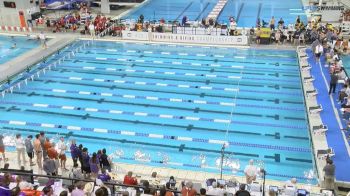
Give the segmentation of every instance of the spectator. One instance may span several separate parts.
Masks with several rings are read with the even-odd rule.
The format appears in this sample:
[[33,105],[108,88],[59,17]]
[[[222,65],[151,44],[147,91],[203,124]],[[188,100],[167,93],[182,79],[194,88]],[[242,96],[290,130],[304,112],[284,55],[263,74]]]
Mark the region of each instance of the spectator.
[[42,48],[46,49],[47,47],[46,41],[46,37],[42,31],[39,35],[40,40],[41,42]]
[[183,26],[187,26],[186,25],[188,21],[188,20],[187,16],[183,16],[181,25]]
[[30,135],[26,138],[25,142],[25,146],[27,154],[29,158],[30,166],[34,166],[35,164],[33,163],[34,151],[34,147],[32,141],[33,136],[31,135]]
[[250,194],[246,189],[246,184],[240,184],[239,189],[235,194],[235,196],[250,196]]
[[229,27],[230,31],[229,33],[232,37],[234,35],[237,27],[237,24],[234,18],[232,17],[230,21],[230,26]]
[[16,137],[16,145],[17,157],[18,165],[21,166],[21,165],[22,160],[24,164],[26,163],[25,152],[25,144],[21,136],[21,134],[17,134]]
[[292,179],[286,181],[285,185],[283,186],[285,187],[289,186],[293,186],[296,187],[297,179],[296,178],[292,178]]
[[201,188],[200,191],[200,196],[206,196],[206,189],[205,188]]
[[60,137],[60,140],[57,145],[58,152],[60,161],[60,165],[62,170],[66,170],[67,172],[66,165],[66,159],[67,161],[66,155],[67,145],[65,144],[64,137]]
[[54,160],[49,158],[50,157],[45,157],[44,159],[43,170],[47,173],[45,174],[55,176],[57,175],[56,170],[56,165]]
[[82,158],[83,150],[83,145],[81,144],[79,144],[78,149],[78,156],[80,158],[78,158],[82,169],[83,166],[83,158],[82,160],[83,156]]
[[278,20],[279,29],[283,29],[284,27],[284,21],[281,17],[279,21]]
[[83,182],[79,182],[76,184],[76,188],[72,191],[71,196],[85,196],[85,193],[83,189],[84,188],[84,184]]
[[2,180],[0,187],[0,195],[3,196],[11,196],[11,190],[9,189],[9,185],[11,181],[11,175],[9,173],[5,173]]
[[98,179],[102,180],[102,182],[107,182],[111,180],[111,178],[109,174],[105,172],[107,171],[106,170],[102,168],[101,170],[101,174],[98,175]]
[[77,165],[73,166],[73,167],[69,175],[70,179],[71,178],[83,179],[83,176],[80,168],[78,168],[78,165]]
[[26,196],[26,193],[25,195],[22,191],[21,193],[21,189],[18,187],[14,187],[11,191],[11,196]]
[[167,190],[165,196],[174,196],[174,193],[171,191],[169,190],[173,190],[173,189],[170,184],[171,183],[167,182],[165,187]]
[[189,181],[185,184],[187,185],[183,187],[181,192],[182,196],[194,196],[198,193],[197,192],[194,188],[193,190],[193,183],[190,181]]
[[101,168],[103,168],[109,171],[110,173],[111,171],[111,165],[107,154],[106,153],[106,149],[102,149],[102,153],[100,157],[100,160]]
[[273,15],[270,21],[270,28],[271,30],[275,30],[275,19]]
[[106,187],[102,187],[98,188],[95,192],[95,196],[105,196],[109,195],[108,190]]
[[324,168],[323,167],[324,175],[324,188],[331,190],[335,189],[334,188],[335,172],[335,167],[332,160],[330,159],[328,159],[326,164]]
[[87,148],[83,148],[82,155],[82,170],[85,177],[86,179],[86,177],[90,177],[91,170],[90,167],[90,157],[88,153],[88,149]]
[[37,133],[36,138],[33,143],[35,153],[36,157],[39,170],[40,171],[41,171],[43,166],[42,167],[43,151],[42,146],[40,140],[40,134],[38,134]]
[[98,160],[96,152],[95,151],[89,161],[90,169],[91,172],[94,178],[95,177],[96,179],[98,172],[99,174],[99,160]]
[[176,184],[176,180],[175,180],[174,176],[170,176],[169,181],[168,181],[170,184],[171,189],[175,189]]
[[261,36],[262,32],[260,28],[259,26],[256,32],[256,43],[259,44],[260,44],[261,40]]
[[244,170],[244,171],[246,178],[246,182],[247,184],[251,184],[252,182],[256,180],[256,176],[258,172],[258,170],[256,166],[254,166],[254,160],[251,159],[249,162],[249,165],[246,166]]
[[51,186],[48,186],[44,187],[43,191],[44,195],[42,196],[54,196],[53,188]]
[[128,185],[137,185],[137,179],[134,177],[132,177],[132,173],[133,175],[132,171],[129,171],[127,175],[125,175],[124,179],[123,184]]
[[5,146],[3,142],[3,140],[4,136],[2,135],[0,135],[0,153],[2,154],[2,158],[4,162],[6,161],[5,152]]
[[68,191],[62,191],[59,196],[68,196]]
[[73,167],[78,166],[78,162],[77,164],[79,157],[79,149],[76,144],[76,140],[72,140],[71,143],[70,149],[71,155],[73,162],[73,166],[75,166]]
[[220,188],[217,186],[217,182],[213,182],[211,188],[210,187],[207,193],[209,195],[224,196],[225,193],[226,195],[226,191],[225,190]]
[[46,137],[45,140],[44,145],[44,149],[48,155],[48,149],[52,147],[52,145],[49,138]]
[[150,185],[157,187],[160,183],[160,180],[157,176],[157,172],[152,172],[151,176],[148,181],[149,181]]

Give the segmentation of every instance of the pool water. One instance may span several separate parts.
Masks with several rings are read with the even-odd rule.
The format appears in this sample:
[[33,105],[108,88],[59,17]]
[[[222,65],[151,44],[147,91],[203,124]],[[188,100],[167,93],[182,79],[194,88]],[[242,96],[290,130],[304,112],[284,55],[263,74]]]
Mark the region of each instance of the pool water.
[[[250,159],[254,159],[259,167],[263,167],[267,170],[269,179],[284,180],[294,177],[305,183],[304,172],[313,168],[313,160],[297,61],[296,53],[292,51],[224,48],[136,43],[98,42],[88,45],[83,41],[78,41],[41,64],[53,65],[45,73],[35,74],[34,81],[29,80],[27,85],[22,85],[11,94],[7,93],[1,101],[0,114],[0,128],[7,134],[21,133],[25,135],[32,134],[44,130],[57,139],[58,135],[63,135],[69,140],[75,138],[78,143],[82,143],[92,152],[105,147],[109,153],[115,152],[115,161],[145,164],[156,166],[200,171],[219,172],[217,161],[224,142],[229,144],[225,149],[225,156],[230,164],[224,167],[224,173],[229,174],[243,175],[243,169]],[[58,65],[54,62],[63,55],[71,55]]]
[[[40,43],[36,40],[28,40],[27,37],[17,36],[0,36],[0,65],[5,63],[22,54],[32,49],[37,47]],[[15,42],[16,44],[16,48],[12,49],[11,48],[14,44]]]
[[[232,16],[236,18],[239,27],[249,27],[255,26],[257,18],[269,22],[272,16],[275,16],[276,24],[281,16],[285,20],[285,25],[290,24],[294,24],[297,16],[300,15],[302,21],[306,22],[307,20],[301,0],[287,0],[283,1],[275,0],[252,0],[248,1],[240,0],[228,0],[228,1],[217,20],[220,24],[229,23],[229,18]],[[158,21],[163,18],[165,20],[171,22],[175,20],[180,21],[182,20],[183,16],[187,16],[190,21],[201,21],[202,18],[206,18],[218,1],[216,0],[193,0],[189,1],[185,0],[150,0],[143,5],[133,10],[122,18],[125,19],[133,19],[137,20],[142,13],[147,21]]]

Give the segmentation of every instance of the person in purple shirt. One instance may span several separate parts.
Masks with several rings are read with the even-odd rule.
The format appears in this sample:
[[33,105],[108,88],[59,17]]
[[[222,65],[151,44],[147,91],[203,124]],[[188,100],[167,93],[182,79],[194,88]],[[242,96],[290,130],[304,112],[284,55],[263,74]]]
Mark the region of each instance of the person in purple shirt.
[[92,173],[93,177],[97,177],[97,175],[99,171],[99,159],[97,158],[97,154],[94,152],[92,156],[89,161],[91,173]]
[[87,148],[83,148],[82,155],[82,170],[84,174],[85,178],[87,174],[88,178],[89,177],[91,172],[90,165],[90,157],[88,153],[88,149]]
[[1,184],[0,189],[0,195],[3,196],[11,196],[11,190],[9,189],[9,185],[11,181],[11,175],[9,173],[5,173],[7,174],[4,174]]
[[72,160],[73,158],[73,166],[77,166],[78,165],[77,163],[79,156],[79,151],[80,153],[78,146],[77,148],[76,142],[77,141],[73,140],[72,139],[70,149]]
[[111,180],[111,179],[110,175],[106,173],[106,169],[102,168],[101,170],[101,174],[98,175],[98,180],[99,178],[102,182],[106,182],[110,180]]

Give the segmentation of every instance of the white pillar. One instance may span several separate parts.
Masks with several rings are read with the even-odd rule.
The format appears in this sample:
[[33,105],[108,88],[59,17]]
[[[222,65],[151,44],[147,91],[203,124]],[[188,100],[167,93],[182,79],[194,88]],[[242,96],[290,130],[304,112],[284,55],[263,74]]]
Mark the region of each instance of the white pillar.
[[101,0],[101,13],[105,14],[109,14],[110,12],[110,7],[109,0]]

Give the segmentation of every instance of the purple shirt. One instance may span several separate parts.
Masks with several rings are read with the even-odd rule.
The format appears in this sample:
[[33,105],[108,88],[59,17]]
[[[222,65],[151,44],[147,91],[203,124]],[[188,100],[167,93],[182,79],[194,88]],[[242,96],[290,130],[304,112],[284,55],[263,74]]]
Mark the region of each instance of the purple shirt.
[[77,189],[77,188],[73,190],[71,194],[71,196],[84,196],[85,194],[83,190],[79,189]]

